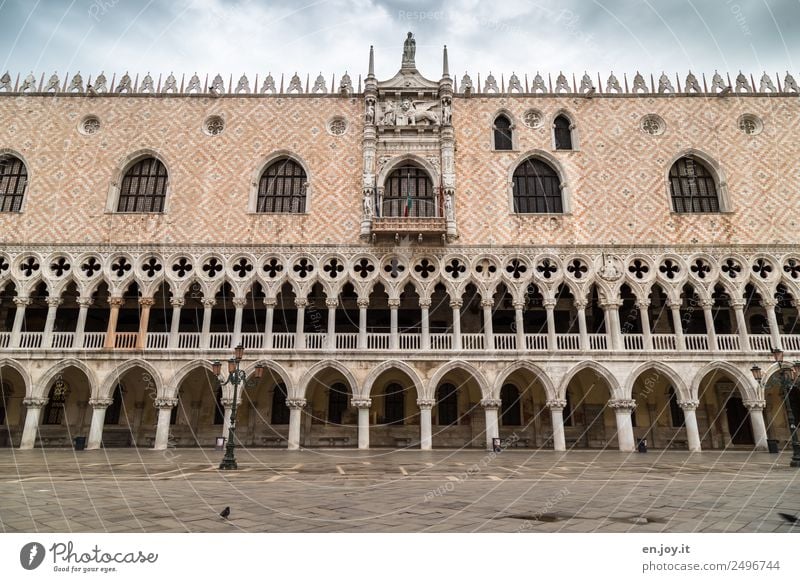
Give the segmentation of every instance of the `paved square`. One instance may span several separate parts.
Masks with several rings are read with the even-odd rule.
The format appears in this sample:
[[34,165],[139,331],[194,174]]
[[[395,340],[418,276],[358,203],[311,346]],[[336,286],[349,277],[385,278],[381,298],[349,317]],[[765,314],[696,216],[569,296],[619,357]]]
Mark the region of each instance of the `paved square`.
[[[0,526],[3,532],[635,532],[791,532],[776,512],[800,513],[800,471],[789,468],[789,456],[741,452],[652,452],[641,454],[583,450],[566,452],[505,450],[498,455],[479,451],[305,450],[295,452],[258,449],[237,451],[240,469],[234,473],[216,470],[223,453],[206,449],[173,449],[162,452],[142,449],[111,449],[92,451],[57,449],[15,450],[0,450]],[[231,506],[231,518],[226,521],[217,515],[226,506]]]

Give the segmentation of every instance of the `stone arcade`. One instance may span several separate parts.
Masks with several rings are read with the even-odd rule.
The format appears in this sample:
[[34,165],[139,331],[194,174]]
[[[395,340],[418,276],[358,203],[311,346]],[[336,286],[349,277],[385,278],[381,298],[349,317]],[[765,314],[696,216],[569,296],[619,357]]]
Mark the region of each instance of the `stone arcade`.
[[639,73],[608,77],[524,74],[451,77],[445,47],[441,78],[429,81],[416,69],[414,37],[409,33],[396,76],[377,80],[372,49],[365,78],[309,76],[233,77],[100,75],[0,76],[0,379],[0,442],[10,447],[67,446],[76,435],[88,435],[88,446],[208,446],[227,431],[232,393],[218,389],[209,361],[229,357],[234,346],[244,344],[246,369],[263,363],[268,373],[241,396],[237,434],[244,446],[483,447],[496,435],[529,448],[614,447],[630,452],[640,437],[659,449],[765,448],[768,436],[784,445],[789,435],[781,395],[756,385],[748,370],[755,361],[764,366],[773,346],[800,360],[797,299],[800,292],[798,90],[794,77],[700,75],[648,77]]

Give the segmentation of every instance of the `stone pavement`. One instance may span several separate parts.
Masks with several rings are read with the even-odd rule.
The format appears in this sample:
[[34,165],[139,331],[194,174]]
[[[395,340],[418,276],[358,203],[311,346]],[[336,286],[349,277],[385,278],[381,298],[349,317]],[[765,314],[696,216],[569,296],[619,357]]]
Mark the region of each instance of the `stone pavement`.
[[[583,450],[566,452],[507,450],[497,455],[480,451],[432,450],[237,450],[240,469],[234,473],[217,471],[222,452],[205,449],[71,451],[66,449],[0,450],[0,455],[0,531],[7,532],[638,532],[789,532],[776,512],[800,513],[800,470],[789,468],[789,454],[734,452],[651,452],[643,454]],[[233,512],[228,522],[217,515],[227,505]]]

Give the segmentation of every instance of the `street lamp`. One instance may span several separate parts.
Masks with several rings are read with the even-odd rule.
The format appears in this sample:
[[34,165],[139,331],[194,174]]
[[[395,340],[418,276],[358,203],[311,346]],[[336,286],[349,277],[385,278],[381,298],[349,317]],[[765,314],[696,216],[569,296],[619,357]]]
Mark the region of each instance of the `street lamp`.
[[796,422],[790,400],[790,394],[793,389],[800,389],[797,383],[798,376],[800,376],[800,361],[793,364],[783,363],[783,352],[778,349],[772,349],[772,356],[774,360],[778,365],[778,372],[777,379],[773,378],[765,382],[762,369],[755,364],[751,369],[754,379],[764,388],[768,387],[770,383],[776,380],[781,389],[784,403],[788,418],[793,452],[790,467],[800,467],[800,442],[798,442]]
[[[234,357],[228,360],[228,377],[223,382],[221,376],[221,363],[217,361],[212,362],[212,370],[219,383],[220,387],[230,384],[233,386],[233,397],[229,427],[229,432],[225,454],[219,466],[219,470],[234,470],[238,469],[234,453],[235,445],[234,439],[236,423],[238,392],[239,385],[242,385],[242,390],[249,385],[245,371],[240,369],[240,363],[244,354],[244,347],[240,344],[234,350]],[[254,373],[255,380],[259,380],[263,377],[264,365],[257,364]]]

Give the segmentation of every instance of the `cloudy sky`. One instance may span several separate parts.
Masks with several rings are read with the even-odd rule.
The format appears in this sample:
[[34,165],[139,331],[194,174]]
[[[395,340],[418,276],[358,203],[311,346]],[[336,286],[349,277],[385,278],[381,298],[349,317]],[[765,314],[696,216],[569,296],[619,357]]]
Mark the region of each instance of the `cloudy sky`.
[[405,32],[414,31],[417,42],[417,66],[425,76],[436,79],[441,73],[441,45],[448,44],[452,74],[459,79],[464,72],[499,75],[569,72],[631,73],[650,72],[720,71],[783,74],[788,69],[797,76],[800,63],[800,0],[449,0],[445,1],[389,0],[0,0],[0,72],[48,74],[80,71],[85,76],[101,71],[141,73],[197,72],[242,75],[294,73],[340,77],[346,69],[354,77],[366,73],[369,44],[375,46],[378,78],[390,77],[399,68]]

